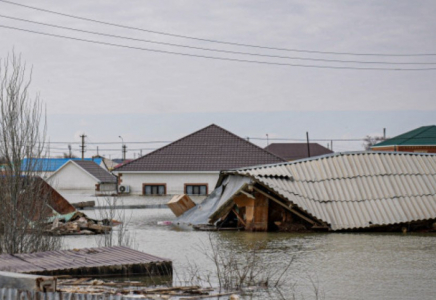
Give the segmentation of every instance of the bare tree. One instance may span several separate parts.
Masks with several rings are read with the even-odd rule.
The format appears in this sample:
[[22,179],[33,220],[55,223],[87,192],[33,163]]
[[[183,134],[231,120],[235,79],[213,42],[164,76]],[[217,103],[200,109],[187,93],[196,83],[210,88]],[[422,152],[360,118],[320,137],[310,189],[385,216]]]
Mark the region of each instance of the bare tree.
[[96,217],[104,221],[104,225],[108,225],[111,229],[102,235],[96,236],[97,245],[101,247],[120,246],[135,247],[135,236],[129,231],[128,227],[132,216],[127,216],[126,212],[123,208],[123,202],[116,196],[104,196],[99,204],[99,207],[96,211]]
[[382,136],[371,136],[367,135],[363,140],[364,140],[363,146],[365,150],[370,150],[372,146],[376,144],[385,140],[385,139],[387,139]]
[[44,234],[47,218],[53,214],[49,204],[50,194],[44,181],[37,177],[35,171],[39,167],[33,158],[42,157],[44,153],[46,126],[46,119],[42,116],[43,108],[42,103],[38,96],[32,99],[29,95],[29,88],[31,81],[31,72],[28,72],[20,57],[13,53],[0,63],[0,154],[3,164],[2,176],[0,178],[0,253],[17,253],[43,251],[60,248],[60,240],[55,237],[48,236]]

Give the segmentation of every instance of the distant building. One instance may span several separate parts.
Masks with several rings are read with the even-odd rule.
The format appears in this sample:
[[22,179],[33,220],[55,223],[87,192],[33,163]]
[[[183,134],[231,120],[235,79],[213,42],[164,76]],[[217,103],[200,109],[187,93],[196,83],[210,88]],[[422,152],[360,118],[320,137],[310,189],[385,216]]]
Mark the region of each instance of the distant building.
[[[38,175],[42,178],[46,179],[52,175],[56,171],[66,163],[71,160],[82,160],[79,158],[26,158],[22,160],[21,168],[21,172],[25,175],[25,173],[30,171],[34,175]],[[105,164],[102,158],[85,158],[84,161],[94,161],[98,165],[107,170],[108,169]]]
[[317,143],[309,143],[309,149],[308,148],[307,143],[273,143],[269,145],[264,149],[278,156],[283,158],[287,161],[291,161],[295,160],[304,159],[309,157],[309,151],[310,149],[310,157],[318,156],[333,153],[333,151]]
[[436,153],[436,125],[429,126],[423,126],[413,130],[397,136],[386,140],[375,145],[371,147],[371,150],[378,151],[389,151],[408,152],[431,153]]
[[221,170],[258,165],[284,162],[285,160],[216,125],[213,124],[137,159],[124,164],[113,171],[119,178],[120,190],[130,190],[133,194],[154,195],[179,194],[184,193],[192,195],[207,195],[214,189]]
[[70,160],[50,176],[47,181],[58,190],[95,190],[96,194],[116,193],[117,189],[117,181],[116,176],[113,175],[93,161]]

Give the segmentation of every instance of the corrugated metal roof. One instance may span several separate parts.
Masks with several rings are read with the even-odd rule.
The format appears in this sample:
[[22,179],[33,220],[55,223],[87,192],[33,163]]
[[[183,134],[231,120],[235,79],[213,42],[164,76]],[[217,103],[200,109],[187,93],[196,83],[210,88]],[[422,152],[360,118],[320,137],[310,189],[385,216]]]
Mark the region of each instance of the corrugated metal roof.
[[374,148],[392,146],[436,146],[436,125],[432,125],[430,126],[423,126],[413,130],[400,135],[394,137],[379,143],[370,148]]
[[[25,158],[22,162],[21,167],[21,171],[31,170],[37,172],[54,172],[66,163],[71,160],[77,161],[82,159],[80,158]],[[103,158],[85,158],[84,161],[93,161],[99,165],[101,164]]]
[[28,262],[24,261],[17,257],[13,256],[9,254],[3,254],[1,255],[0,256],[0,271],[5,271],[12,272],[23,273],[40,272],[45,270]]
[[7,271],[25,273],[33,273],[43,271],[52,271],[68,269],[75,269],[108,266],[130,265],[135,264],[158,262],[167,262],[171,260],[162,258],[121,246],[114,247],[94,248],[89,248],[69,250],[41,252],[25,254],[16,254],[12,256],[7,254],[0,255],[0,271]]
[[332,230],[336,230],[368,227],[372,225],[384,225],[431,219],[436,219],[436,155],[398,152],[350,152],[333,154],[294,162],[227,171],[222,173],[237,174],[251,177],[258,182],[268,187],[312,216],[329,224]]

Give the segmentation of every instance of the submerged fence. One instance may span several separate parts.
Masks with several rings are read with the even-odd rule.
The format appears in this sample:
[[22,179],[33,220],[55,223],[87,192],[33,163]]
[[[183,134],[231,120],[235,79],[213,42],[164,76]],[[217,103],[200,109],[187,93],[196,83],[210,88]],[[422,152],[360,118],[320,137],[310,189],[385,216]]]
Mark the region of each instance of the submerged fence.
[[83,294],[71,293],[49,292],[44,292],[26,291],[14,289],[6,288],[0,288],[0,300],[137,300],[138,298],[122,295],[98,294]]

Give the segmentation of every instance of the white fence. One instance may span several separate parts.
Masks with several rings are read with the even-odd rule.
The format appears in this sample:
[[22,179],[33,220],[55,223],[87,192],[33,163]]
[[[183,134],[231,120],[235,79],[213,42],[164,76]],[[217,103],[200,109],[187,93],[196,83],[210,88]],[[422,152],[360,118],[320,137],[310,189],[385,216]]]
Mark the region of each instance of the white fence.
[[25,291],[14,289],[4,288],[0,288],[0,300],[138,300],[137,296],[136,298],[132,297],[118,295],[100,294],[84,294],[68,293],[52,292],[42,293],[44,292]]

